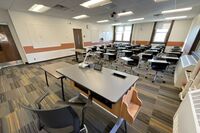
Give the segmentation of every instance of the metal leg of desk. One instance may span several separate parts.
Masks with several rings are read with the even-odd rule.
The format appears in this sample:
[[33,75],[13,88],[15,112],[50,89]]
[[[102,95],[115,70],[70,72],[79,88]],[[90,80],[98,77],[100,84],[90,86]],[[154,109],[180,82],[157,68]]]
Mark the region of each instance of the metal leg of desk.
[[76,60],[78,63],[78,54],[79,53],[75,52]]
[[48,79],[47,74],[47,72],[45,70],[45,77],[47,86],[49,87]]
[[123,123],[124,123],[125,129],[125,133],[127,133],[127,126],[126,121],[122,118],[118,118],[117,122],[115,124],[109,133],[116,133]]
[[61,77],[61,82],[62,94],[63,101],[65,101],[64,89],[63,78],[65,77]]

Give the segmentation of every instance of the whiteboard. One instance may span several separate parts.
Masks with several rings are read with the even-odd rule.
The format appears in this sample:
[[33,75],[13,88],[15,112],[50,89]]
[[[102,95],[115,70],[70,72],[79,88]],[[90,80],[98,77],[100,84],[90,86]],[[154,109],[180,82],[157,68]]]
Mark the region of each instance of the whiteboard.
[[63,43],[66,42],[66,36],[67,34],[64,29],[65,27],[60,26],[62,25],[48,24],[30,24],[28,27],[29,32],[32,42],[34,48],[38,48],[49,47],[59,46]]

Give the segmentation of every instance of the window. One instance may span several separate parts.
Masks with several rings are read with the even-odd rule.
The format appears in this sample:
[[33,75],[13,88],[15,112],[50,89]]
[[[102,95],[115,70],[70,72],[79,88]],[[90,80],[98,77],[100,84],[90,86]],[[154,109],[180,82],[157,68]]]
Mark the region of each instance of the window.
[[116,26],[115,33],[115,41],[130,41],[131,34],[132,28],[132,26],[131,25],[127,25],[125,26]]
[[155,31],[156,29],[154,36],[153,42],[165,43],[165,42],[167,35],[168,32],[171,24],[171,22],[160,22],[158,23],[157,23],[156,27]]

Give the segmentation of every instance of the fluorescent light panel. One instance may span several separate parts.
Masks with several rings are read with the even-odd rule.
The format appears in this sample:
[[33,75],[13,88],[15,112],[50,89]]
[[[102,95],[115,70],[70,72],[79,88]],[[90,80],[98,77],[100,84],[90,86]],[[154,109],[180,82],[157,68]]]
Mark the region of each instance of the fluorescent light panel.
[[75,19],[82,19],[90,17],[87,15],[81,15],[73,17]]
[[128,11],[126,12],[118,13],[118,16],[126,16],[134,14],[132,11]]
[[186,16],[178,16],[174,17],[170,17],[164,18],[167,20],[179,19],[183,19],[188,17]]
[[122,23],[116,23],[111,25],[115,26],[118,25],[122,25]]
[[186,8],[182,8],[169,10],[162,11],[162,14],[174,13],[179,12],[188,11],[192,10],[192,7],[188,7]]
[[101,21],[97,21],[97,23],[105,23],[110,21],[108,20],[99,20]]
[[106,5],[107,4],[112,3],[112,1],[110,0],[90,0],[86,2],[85,2],[79,5],[84,7],[87,8],[93,8]]
[[34,4],[33,6],[28,9],[28,10],[33,12],[37,12],[41,13],[46,11],[50,9],[51,8],[40,4]]
[[165,2],[169,0],[153,0],[157,3],[161,2]]
[[133,21],[137,21],[144,20],[144,18],[135,18],[137,19],[133,19],[127,20],[131,22]]

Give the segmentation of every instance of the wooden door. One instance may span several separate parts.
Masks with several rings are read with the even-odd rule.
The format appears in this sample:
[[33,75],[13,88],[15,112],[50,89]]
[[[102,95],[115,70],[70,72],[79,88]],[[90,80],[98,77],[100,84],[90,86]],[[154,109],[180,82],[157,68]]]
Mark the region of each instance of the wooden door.
[[0,63],[3,63],[12,61],[21,60],[21,58],[18,51],[12,36],[10,31],[8,25],[0,25]]
[[74,38],[75,46],[76,49],[83,49],[82,35],[82,30],[80,29],[73,29]]

